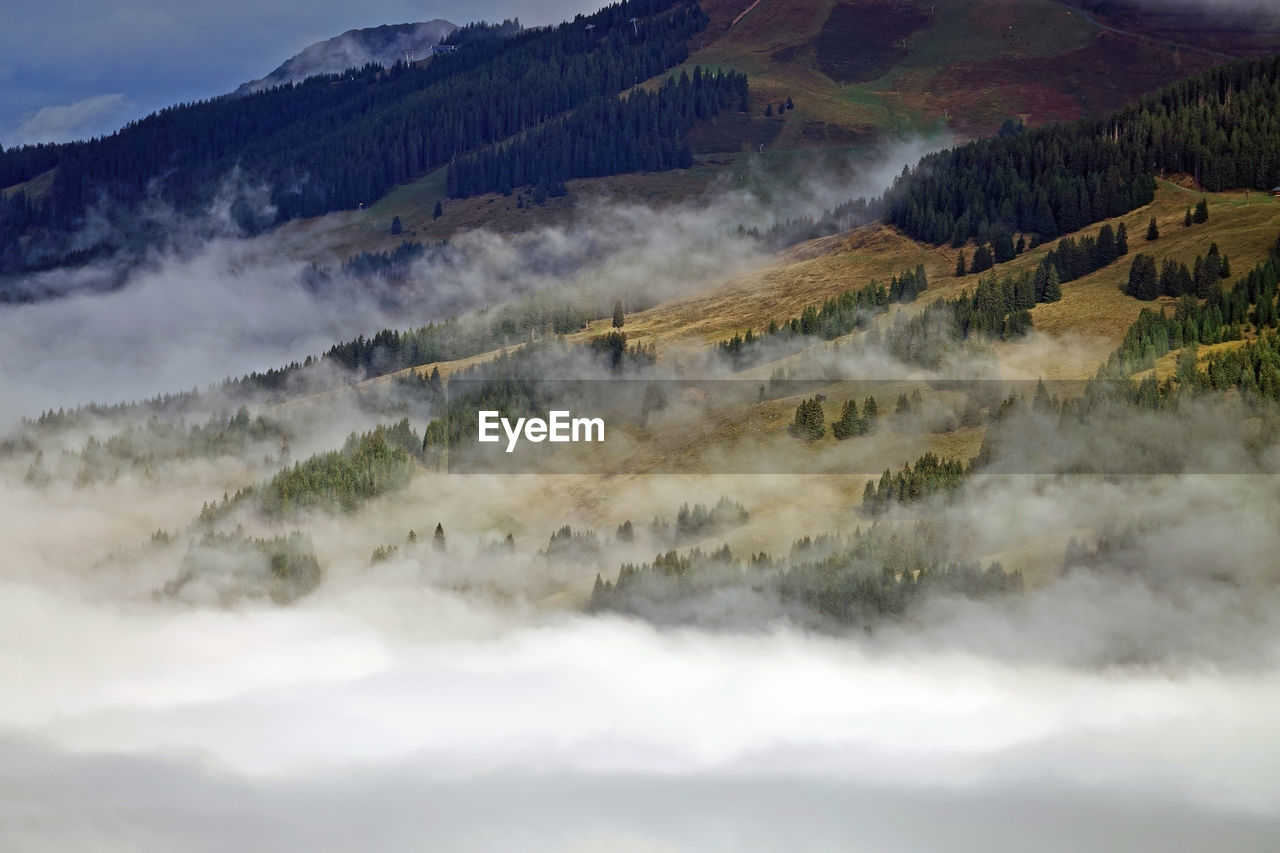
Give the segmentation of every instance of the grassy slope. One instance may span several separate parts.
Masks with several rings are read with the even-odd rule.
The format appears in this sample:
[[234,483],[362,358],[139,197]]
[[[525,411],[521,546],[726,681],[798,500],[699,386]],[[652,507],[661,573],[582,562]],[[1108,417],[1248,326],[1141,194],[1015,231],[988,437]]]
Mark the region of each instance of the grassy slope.
[[[1128,258],[1064,286],[1061,302],[1038,305],[1032,312],[1037,339],[994,346],[995,355],[1023,376],[1081,380],[1094,374],[1144,307],[1172,306],[1171,298],[1145,304],[1122,293],[1132,257],[1140,252],[1191,263],[1214,242],[1232,259],[1233,277],[1241,275],[1266,256],[1280,233],[1280,201],[1255,192],[1248,200],[1243,193],[1201,194],[1161,180],[1153,204],[1108,222],[1114,226],[1123,222],[1130,233]],[[955,260],[960,251],[972,255],[972,245],[961,250],[921,244],[886,226],[869,226],[844,235],[813,241],[778,254],[771,263],[746,275],[707,283],[700,291],[627,316],[625,330],[633,341],[658,343],[660,354],[674,345],[704,347],[748,329],[763,330],[772,319],[780,323],[840,293],[924,264],[930,280],[929,290],[913,305],[896,307],[895,311],[917,311],[934,299],[953,296],[976,286],[979,276],[954,277]],[[996,269],[1003,274],[1033,269],[1056,242],[1033,249]],[[1183,228],[1185,209],[1203,197],[1209,199],[1210,223]],[[419,373],[439,366],[443,373],[496,356],[497,351],[459,361],[419,366]],[[608,318],[591,323],[589,329],[567,337],[580,343],[609,329]],[[1162,235],[1155,243],[1144,240],[1148,221],[1155,216]],[[1070,342],[1062,347],[1043,347],[1039,339],[1046,337]],[[1096,234],[1102,222],[1076,235]],[[769,375],[767,364],[750,375]]]
[[37,201],[43,198],[53,184],[56,169],[51,169],[26,181],[0,190],[0,195],[8,197],[20,192],[25,193],[30,200]]
[[[400,239],[439,240],[458,230],[483,226],[502,232],[569,220],[580,201],[601,196],[666,202],[698,197],[719,177],[741,171],[748,151],[755,153],[754,170],[779,171],[809,160],[814,149],[857,153],[885,141],[939,132],[966,137],[992,134],[1004,119],[1016,114],[1033,124],[1107,111],[1142,93],[1211,65],[1217,58],[1107,31],[1052,0],[975,0],[966,3],[887,0],[821,0],[800,4],[764,0],[729,30],[728,24],[750,5],[750,0],[703,0],[713,23],[691,41],[692,55],[682,70],[732,68],[751,75],[751,117],[728,114],[689,135],[698,163],[693,170],[569,182],[570,196],[538,208],[518,207],[516,198],[491,195],[456,202],[445,199],[443,169],[396,189],[367,210],[344,212],[284,226],[284,236],[315,232],[316,254],[343,258],[360,251],[390,250]],[[870,79],[845,85],[822,71],[838,61],[878,50],[883,54]],[[1280,49],[1280,34],[1222,30],[1216,38],[1255,48],[1259,39]],[[902,49],[893,22],[907,10],[922,25],[908,33]],[[776,105],[790,95],[796,107],[784,116],[764,117],[765,105]],[[390,237],[389,226],[397,215],[406,229],[401,238]],[[444,203],[444,215],[438,220],[431,215],[437,201]],[[658,85],[665,75],[644,84]]]
[[[571,183],[571,196],[536,210],[518,210],[514,198],[489,197],[445,204],[445,216],[435,222],[429,212],[443,195],[442,174],[398,190],[370,210],[346,215],[351,250],[395,245],[385,231],[393,215],[400,215],[412,239],[436,239],[459,227],[523,228],[570,216],[575,200],[598,193],[661,202],[695,196],[764,141],[767,162],[783,163],[793,151],[860,148],[877,136],[909,134],[940,127],[942,110],[950,110],[950,128],[961,134],[987,133],[1012,111],[1033,122],[1105,108],[1206,64],[1114,36],[1106,36],[1043,0],[990,0],[945,6],[934,25],[909,37],[907,56],[884,77],[843,88],[814,68],[811,44],[836,2],[821,0],[808,4],[762,3],[727,35],[722,15],[742,11],[748,0],[706,0],[716,20],[689,65],[728,66],[753,74],[752,120],[725,119],[691,138],[700,166],[688,173],[640,175]],[[481,534],[495,510],[519,537],[540,537],[565,520],[593,527],[605,537],[626,518],[642,524],[656,513],[669,514],[673,489],[696,501],[729,493],[752,511],[752,524],[702,545],[713,548],[725,540],[737,554],[784,551],[795,537],[850,525],[868,475],[821,475],[839,454],[841,470],[850,470],[850,454],[868,472],[898,467],[929,449],[947,458],[968,459],[978,451],[981,428],[938,434],[900,434],[887,429],[868,440],[798,444],[784,435],[799,399],[783,398],[755,405],[711,411],[685,428],[657,432],[611,475],[520,478],[515,495],[509,479],[492,485],[506,497],[496,504],[485,489],[473,507],[460,495],[451,530],[466,524]],[[660,359],[787,317],[842,291],[923,263],[933,284],[919,303],[895,310],[917,311],[928,300],[976,286],[976,277],[954,278],[956,250],[919,244],[888,228],[873,227],[793,248],[749,275],[707,283],[701,292],[628,316],[626,330],[633,340],[658,340]],[[1091,376],[1145,305],[1119,291],[1130,263],[1126,260],[1065,286],[1062,301],[1032,311],[1038,334],[1028,341],[991,347],[1010,374],[1060,379]],[[1200,195],[1162,181],[1153,205],[1125,216],[1132,250],[1190,262],[1216,240],[1240,275],[1265,255],[1280,231],[1280,202],[1256,195],[1247,207],[1239,194],[1211,195],[1209,225],[1182,229],[1182,214]],[[648,477],[630,472],[668,470],[672,463],[712,465],[719,456],[765,452],[771,441],[807,475],[805,489],[789,488],[774,477],[718,475]],[[1022,568],[1032,582],[1056,572],[1065,542],[1028,540],[986,557]],[[432,473],[415,479],[414,490],[427,502],[454,484]],[[854,388],[837,384],[828,389],[827,419],[832,420]],[[763,106],[791,95],[798,107],[783,118],[763,119]],[[1034,265],[1052,246],[1044,246],[1001,268],[1014,272]],[[1152,245],[1142,239],[1151,216],[1156,216],[1164,236]],[[607,319],[572,337],[581,341],[608,329]],[[765,378],[775,365],[761,365],[748,375]],[[446,375],[460,364],[439,365]]]
[[[737,554],[784,551],[798,536],[841,529],[859,520],[853,511],[872,472],[896,468],[930,450],[946,458],[968,459],[977,453],[983,430],[969,429],[940,434],[896,432],[886,426],[874,437],[845,442],[798,443],[784,433],[800,399],[785,398],[754,404],[713,408],[674,429],[628,430],[638,443],[613,474],[517,478],[468,477],[466,490],[448,475],[426,472],[414,480],[410,497],[437,508],[449,532],[489,536],[498,528],[513,531],[522,542],[537,541],[564,522],[593,527],[605,538],[625,519],[643,525],[656,514],[670,515],[675,498],[708,502],[725,493],[749,506],[752,524],[701,543],[706,548],[727,542]],[[930,274],[931,288],[919,302],[895,310],[916,311],[928,300],[975,286],[977,276],[953,277],[956,250],[921,245],[887,228],[874,227],[800,246],[778,256],[765,269],[734,279],[708,283],[708,290],[628,316],[625,329],[634,340],[658,339],[660,359],[689,347],[702,348],[735,331],[791,316],[808,304],[922,262]],[[1026,341],[992,347],[1003,365],[1022,376],[1066,379],[1090,377],[1144,305],[1120,292],[1130,261],[1125,260],[1065,287],[1062,301],[1033,310],[1038,334]],[[1247,205],[1242,194],[1209,195],[1210,223],[1183,229],[1182,215],[1201,195],[1162,180],[1154,204],[1123,217],[1131,236],[1130,251],[1191,261],[1214,241],[1231,257],[1235,276],[1242,274],[1265,255],[1280,232],[1280,201],[1255,194]],[[1022,568],[1032,583],[1057,571],[1065,542],[1032,537],[983,558]],[[739,454],[774,452],[805,478],[803,489],[794,488],[794,481],[770,476],[734,476],[732,461]],[[826,416],[833,421],[846,397],[867,393],[849,384],[836,383],[827,388]],[[999,268],[1015,272],[1033,265],[1052,247],[1044,246]],[[674,465],[723,471],[717,474],[646,476],[636,471],[667,472]],[[1142,239],[1150,218],[1155,215],[1164,235],[1153,244]],[[585,569],[581,583],[565,590],[572,598],[586,593],[595,569]],[[440,366],[443,373],[495,356],[496,352]],[[890,409],[896,388],[877,389],[882,409]],[[572,337],[582,341],[608,326],[603,320],[596,329]],[[765,378],[774,365],[763,365],[748,375]],[[867,474],[827,474],[834,468]],[[439,503],[440,494],[450,494],[447,508]]]

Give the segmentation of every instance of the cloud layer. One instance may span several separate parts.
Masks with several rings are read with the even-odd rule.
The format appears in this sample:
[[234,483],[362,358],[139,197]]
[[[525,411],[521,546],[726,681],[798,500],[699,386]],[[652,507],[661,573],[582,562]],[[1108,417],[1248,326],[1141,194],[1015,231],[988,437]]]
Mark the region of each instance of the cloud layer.
[[136,108],[122,93],[92,96],[70,104],[45,106],[29,115],[22,117],[11,131],[0,133],[0,141],[11,147],[29,144],[72,141],[106,135],[116,130],[131,118],[135,118]]

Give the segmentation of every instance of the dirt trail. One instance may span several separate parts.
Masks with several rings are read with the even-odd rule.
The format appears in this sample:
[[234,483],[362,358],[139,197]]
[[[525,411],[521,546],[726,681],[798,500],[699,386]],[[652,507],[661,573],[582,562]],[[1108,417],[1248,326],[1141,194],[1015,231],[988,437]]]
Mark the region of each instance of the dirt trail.
[[746,9],[733,19],[728,28],[731,29],[741,20],[759,5],[762,0],[754,0]]

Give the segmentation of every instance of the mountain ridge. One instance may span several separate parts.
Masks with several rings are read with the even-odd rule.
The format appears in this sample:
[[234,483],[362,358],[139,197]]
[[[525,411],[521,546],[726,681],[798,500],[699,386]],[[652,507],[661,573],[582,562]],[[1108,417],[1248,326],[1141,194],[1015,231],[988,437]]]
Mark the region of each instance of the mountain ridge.
[[408,52],[410,60],[424,59],[430,49],[460,27],[442,18],[424,22],[395,24],[349,30],[339,35],[310,45],[286,60],[268,74],[240,85],[232,94],[243,96],[288,83],[297,83],[315,75],[339,73],[349,68],[360,67],[372,63],[387,67],[405,59]]

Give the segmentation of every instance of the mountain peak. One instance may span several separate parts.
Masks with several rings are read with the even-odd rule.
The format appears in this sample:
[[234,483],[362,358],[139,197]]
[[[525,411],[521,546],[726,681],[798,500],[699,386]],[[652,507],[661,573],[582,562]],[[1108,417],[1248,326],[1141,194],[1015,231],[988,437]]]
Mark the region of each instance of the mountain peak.
[[244,95],[292,82],[297,82],[318,74],[334,73],[371,63],[389,66],[405,58],[406,52],[415,58],[425,58],[429,47],[437,44],[459,27],[441,18],[426,22],[408,23],[349,30],[338,36],[311,45],[290,58],[264,77],[242,84],[233,94]]

